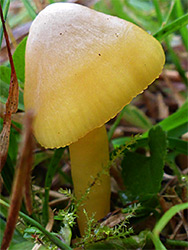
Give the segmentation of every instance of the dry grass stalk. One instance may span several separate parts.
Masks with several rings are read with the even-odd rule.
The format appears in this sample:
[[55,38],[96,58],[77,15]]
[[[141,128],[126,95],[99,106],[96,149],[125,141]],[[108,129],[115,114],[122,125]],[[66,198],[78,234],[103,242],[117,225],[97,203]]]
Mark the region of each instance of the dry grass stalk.
[[[19,149],[19,156],[16,168],[16,172],[13,184],[11,200],[9,209],[7,222],[2,242],[1,249],[2,250],[6,250],[8,247],[11,241],[13,235],[17,220],[24,192],[24,190],[29,187],[25,185],[27,181],[28,181],[30,173],[32,162],[32,149],[33,151],[32,144],[33,146],[32,139],[33,141],[32,132],[32,128],[33,114],[32,112],[28,112],[25,117],[25,119],[24,123],[25,127],[23,133],[22,142]],[[27,200],[26,206],[29,207],[30,213],[31,211],[31,204],[28,203],[32,201],[27,196],[28,202]]]
[[18,83],[17,78],[12,56],[11,54],[11,50],[7,32],[6,30],[5,23],[1,6],[0,4],[0,11],[1,19],[3,27],[4,34],[7,46],[7,49],[10,63],[11,67],[11,77],[9,91],[9,95],[6,104],[6,109],[4,118],[3,129],[0,135],[0,173],[6,161],[8,151],[11,122],[11,115],[17,111],[18,105],[18,96],[19,98]]

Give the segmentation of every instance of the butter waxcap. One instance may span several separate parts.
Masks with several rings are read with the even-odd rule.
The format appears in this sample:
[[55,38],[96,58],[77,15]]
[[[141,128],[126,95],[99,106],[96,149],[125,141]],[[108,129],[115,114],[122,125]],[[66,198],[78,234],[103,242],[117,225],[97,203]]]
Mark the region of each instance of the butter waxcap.
[[161,72],[164,64],[165,58],[163,50],[159,42],[146,32],[135,25],[122,19],[104,14],[77,4],[65,3],[56,3],[50,5],[40,12],[32,24],[29,33],[26,49],[25,82],[24,100],[26,110],[31,109],[35,111],[36,116],[34,124],[34,134],[39,143],[48,148],[56,148],[71,144],[81,138],[94,129],[101,126],[113,117],[127,104],[157,78]]

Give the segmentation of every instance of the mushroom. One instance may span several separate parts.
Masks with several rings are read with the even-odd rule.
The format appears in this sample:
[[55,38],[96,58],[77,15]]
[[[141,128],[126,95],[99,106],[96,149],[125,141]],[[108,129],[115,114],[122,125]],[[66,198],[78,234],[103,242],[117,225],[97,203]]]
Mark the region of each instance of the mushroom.
[[54,3],[42,10],[33,22],[30,29],[26,49],[25,82],[24,101],[26,110],[32,109],[35,111],[34,134],[39,143],[46,148],[57,148],[69,145],[71,164],[71,169],[75,195],[78,200],[83,197],[88,187],[92,186],[88,195],[83,199],[83,203],[78,212],[78,224],[82,235],[86,224],[86,217],[82,210],[85,209],[89,217],[95,214],[96,221],[105,216],[110,210],[110,178],[108,174],[104,173],[100,176],[98,181],[94,181],[108,164],[109,158],[108,140],[104,124],[116,115],[119,111],[158,77],[162,70],[165,59],[163,50],[159,42],[146,32],[135,25],[122,19],[104,14],[80,5],[71,3]]

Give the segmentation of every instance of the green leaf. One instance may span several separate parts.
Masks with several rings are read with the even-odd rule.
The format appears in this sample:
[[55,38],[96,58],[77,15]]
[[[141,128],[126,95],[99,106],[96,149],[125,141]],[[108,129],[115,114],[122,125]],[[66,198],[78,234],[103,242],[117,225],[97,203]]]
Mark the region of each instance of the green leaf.
[[10,83],[11,72],[11,68],[6,66],[2,66],[4,65],[0,66],[0,80],[8,84]]
[[188,155],[188,141],[180,140],[182,139],[173,138],[169,137],[168,140],[168,147],[173,150],[177,152],[175,153],[179,153],[183,154]]
[[[165,131],[167,132],[168,136],[169,142],[172,141],[172,137],[178,137],[187,132],[188,124],[188,99],[180,109],[179,109],[174,113],[162,121],[157,124],[158,125]],[[114,147],[115,148],[122,145],[131,140],[131,137],[123,137],[121,138],[120,138],[112,140],[112,143]],[[148,137],[148,133],[150,132],[146,131],[142,136],[137,139],[137,147],[140,147],[148,145],[146,140]],[[178,148],[176,149],[182,150],[182,146],[183,144],[182,142],[180,147],[176,147]],[[185,151],[184,148],[183,151]],[[173,144],[168,144],[171,145]]]
[[169,56],[174,64],[177,70],[182,78],[182,79],[187,86],[188,84],[188,82],[184,68],[183,69],[182,64],[178,56],[175,52],[173,48],[172,47],[169,37],[168,36],[165,40],[166,45]]
[[46,225],[48,221],[48,215],[49,207],[48,209],[49,197],[49,192],[52,182],[52,180],[57,169],[59,162],[61,159],[63,153],[65,149],[66,148],[59,148],[54,151],[54,154],[52,158],[49,166],[48,169],[45,180],[45,192],[44,197],[43,210],[42,208],[43,214],[43,223]]
[[31,1],[26,0],[22,0],[23,3],[25,7],[28,12],[29,16],[34,20],[37,15],[33,7],[30,2]]
[[[174,113],[162,121],[157,124],[162,127],[163,130],[168,132],[168,136],[174,137],[178,137],[187,132],[188,120],[188,99],[180,109],[179,109]],[[145,138],[148,136],[148,132],[145,132],[142,137]]]
[[[175,65],[179,73],[186,85],[188,84],[185,72],[186,71],[182,68],[181,63],[178,57],[171,46],[171,44],[168,36],[167,38],[166,36],[165,40],[165,44],[166,42],[167,49],[171,58]],[[158,0],[153,0],[154,5],[157,16],[159,22],[161,27],[165,25],[165,23],[162,12],[160,6],[160,5]],[[184,15],[183,14],[179,16],[180,17]],[[184,27],[185,29],[187,28],[185,27]],[[169,13],[168,14],[169,16]]]
[[90,245],[85,248],[87,250],[110,250],[108,249],[113,250],[125,250],[127,249],[121,240],[111,240],[107,241],[96,243]]
[[[139,197],[144,195],[145,193],[146,192],[153,193],[152,186],[152,180],[150,174],[150,170],[149,159],[143,155],[138,154],[133,152],[127,152],[122,162],[122,166],[123,170],[122,171],[122,175],[126,189],[125,193],[126,193],[130,200],[138,199]],[[145,178],[147,178],[147,182],[144,182]],[[149,191],[148,189],[149,186]]]
[[163,130],[167,131],[169,136],[178,137],[187,132],[188,120],[188,101],[186,101],[185,105],[173,114],[168,117],[164,120],[159,123],[158,125],[160,125],[163,129]]
[[154,228],[152,233],[150,235],[151,239],[152,239],[156,249],[162,249],[160,250],[166,249],[159,239],[159,235],[160,233],[171,219],[174,215],[182,210],[187,209],[188,209],[188,201],[187,203],[179,204],[172,207],[164,214],[156,224]]
[[[30,241],[24,241],[24,242],[17,244],[14,245],[9,248],[9,250],[19,250],[23,249],[26,250],[32,250],[35,244],[36,243],[34,243]],[[42,246],[38,249],[42,250],[46,250],[48,249],[43,246]]]
[[14,171],[14,166],[8,154],[7,159],[5,165],[2,170],[1,174],[3,179],[4,185],[9,194],[11,193],[12,183],[13,183]]
[[[18,148],[20,141],[20,133],[18,133],[15,129],[11,128],[10,135],[9,146],[8,153],[14,165],[16,164],[18,149]],[[18,123],[17,127],[19,125]],[[20,127],[21,129],[21,126]]]
[[106,14],[113,15],[114,13],[112,12],[114,11],[108,8],[108,3],[107,5],[106,1],[100,0],[98,1],[97,2],[94,6],[94,8],[95,10]]
[[98,250],[99,249],[114,250],[118,250],[123,249],[121,250],[138,249],[143,249],[144,245],[145,246],[148,234],[148,231],[143,231],[138,235],[131,236],[123,239],[114,239],[102,241],[99,243],[93,243],[86,247],[85,249],[90,250],[94,250],[94,249]]
[[131,18],[127,11],[125,11],[125,5],[123,1],[119,0],[111,0],[111,3],[115,11],[118,16],[119,17],[126,20],[131,22],[134,23],[135,23],[134,19],[132,19],[132,16]]
[[[185,25],[184,27],[180,29],[180,31],[184,45],[187,51],[188,51],[188,33],[187,28]],[[181,1],[182,0],[176,0],[176,4],[175,5],[176,9],[176,13],[177,17],[179,17],[183,16],[184,13],[183,8]]]
[[150,129],[152,126],[152,124],[148,117],[144,114],[145,113],[136,107],[136,106],[130,104],[125,107],[125,111],[123,115],[123,117],[127,122],[131,123],[131,124],[144,129]]
[[[0,66],[0,102],[4,103],[5,104],[7,100],[9,92],[9,88],[11,73],[11,68],[6,66]],[[17,68],[20,73],[20,75],[22,70],[19,71],[19,67],[25,66],[22,64],[26,62],[23,62],[23,59],[21,59],[19,51],[21,51],[21,48],[23,51],[23,46],[25,45],[22,45],[19,50],[16,54],[19,57],[15,56],[14,55],[16,65]],[[19,102],[18,107],[19,109],[24,111],[24,104],[23,97],[23,93],[20,89],[19,92]],[[23,70],[24,72],[24,69]]]
[[52,156],[50,155],[45,152],[39,152],[41,153],[36,153],[34,156],[34,162],[33,167],[37,166],[37,165],[46,160],[50,158]]
[[166,248],[162,243],[159,238],[160,237],[155,236],[154,234],[150,233],[150,237],[153,242],[153,243],[155,247],[155,249],[166,250],[168,250]]
[[[0,102],[1,102],[5,104],[7,100],[9,93],[9,85],[0,79]],[[19,89],[19,98],[18,109],[25,111],[24,110],[24,106],[23,95],[23,91],[22,93]]]
[[95,9],[104,13],[119,17],[136,24],[142,27],[146,30],[155,31],[157,27],[158,26],[156,21],[153,16],[153,7],[152,3],[147,1],[141,2],[138,0],[132,0],[128,1],[118,0],[105,1],[101,0],[102,1],[97,1],[97,2],[94,6]]
[[[9,249],[13,249],[13,246],[18,243],[25,241],[20,232],[16,229],[15,228],[14,234],[12,239],[11,244]],[[0,214],[1,215],[0,218],[0,246],[3,238],[3,237],[6,224],[6,220],[2,214]]]
[[25,50],[27,38],[26,36],[19,44],[15,51],[13,55],[13,59],[16,72],[17,78],[23,83],[25,79]]
[[[10,2],[10,0],[1,0],[0,3],[2,7],[3,14],[4,20],[6,20],[9,8]],[[3,28],[1,20],[0,23],[0,49],[1,47],[3,35]]]
[[[187,155],[188,153],[187,149],[188,147],[188,141],[186,141],[176,138],[168,136],[167,139],[168,143],[167,147],[170,149],[175,151],[175,155],[179,154],[183,154]],[[148,143],[147,138],[143,138],[141,137],[139,138],[138,138],[135,144],[130,145],[130,149],[131,148],[135,150],[138,148],[145,147],[147,147]],[[114,139],[112,142],[115,149],[123,145],[131,139],[130,137],[121,137],[123,138]]]
[[118,115],[115,121],[111,127],[108,133],[108,138],[110,142],[115,130],[119,124],[122,118],[123,118],[130,123],[137,126],[142,128],[146,130],[152,127],[152,124],[145,114],[135,106],[130,104],[126,106],[125,106]]
[[31,226],[31,227],[26,228],[24,231],[24,233],[33,234],[41,234],[41,232],[38,228],[34,227]]
[[187,203],[179,204],[172,207],[162,216],[155,226],[153,230],[153,234],[157,235],[161,234],[160,233],[167,224],[175,214],[181,211],[181,210],[188,209],[188,201]]
[[115,130],[119,124],[122,118],[125,111],[125,106],[118,115],[115,121],[111,127],[108,133],[108,138],[109,142],[110,142]]
[[126,193],[128,197],[132,200],[140,198],[142,199],[147,196],[147,197],[151,197],[156,194],[160,190],[163,173],[164,161],[165,160],[167,143],[166,138],[166,133],[158,125],[150,130],[148,139],[148,143],[150,148],[150,152],[151,156],[149,157],[133,152],[129,152],[125,153],[125,156],[122,162],[122,175],[126,189],[125,193]]
[[157,40],[161,41],[170,34],[180,29],[188,24],[188,13],[179,18],[174,21],[168,25],[167,25],[161,29],[153,35]]

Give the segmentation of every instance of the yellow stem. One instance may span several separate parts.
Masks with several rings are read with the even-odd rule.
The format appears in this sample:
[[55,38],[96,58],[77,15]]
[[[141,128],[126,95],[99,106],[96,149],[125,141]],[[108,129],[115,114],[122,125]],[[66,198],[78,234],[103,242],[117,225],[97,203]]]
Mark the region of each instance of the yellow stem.
[[110,210],[110,176],[103,170],[107,165],[109,161],[109,151],[108,140],[106,132],[105,126],[94,130],[78,141],[69,146],[70,151],[71,165],[71,170],[74,187],[74,190],[77,200],[80,200],[85,194],[87,189],[91,187],[89,194],[85,197],[82,203],[79,208],[78,213],[78,224],[82,236],[86,226],[87,219],[83,211],[84,208],[87,212],[88,216],[91,217],[94,213],[96,220],[103,218]]

